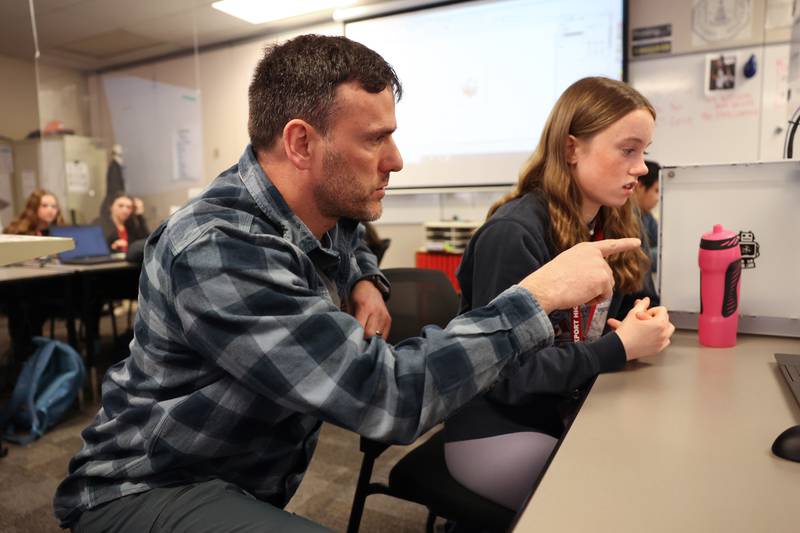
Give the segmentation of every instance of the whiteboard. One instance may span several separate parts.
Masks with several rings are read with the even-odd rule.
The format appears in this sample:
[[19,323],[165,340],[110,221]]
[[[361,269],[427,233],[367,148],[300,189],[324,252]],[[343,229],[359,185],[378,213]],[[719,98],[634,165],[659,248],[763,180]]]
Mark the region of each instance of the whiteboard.
[[[780,159],[787,118],[786,90],[789,50],[789,44],[727,49],[723,54],[736,56],[735,89],[708,94],[705,90],[707,53],[700,53],[631,62],[629,66],[630,83],[651,100],[657,111],[657,118],[653,145],[649,148],[650,157],[664,165],[685,165],[703,163],[721,163]],[[756,75],[749,79],[744,78],[742,67],[751,55],[755,56],[757,67]]]
[[800,197],[800,163],[792,160],[746,164],[669,167],[662,169],[659,268],[661,300],[672,316],[682,312],[695,315],[692,323],[675,323],[684,327],[696,327],[696,314],[700,311],[698,249],[702,234],[711,231],[714,224],[721,224],[730,231],[752,231],[759,246],[760,256],[755,259],[755,269],[743,269],[740,298],[740,331],[800,336],[800,216],[796,213]]
[[200,181],[203,177],[202,136],[202,105],[199,92],[191,88],[181,87],[132,75],[112,73],[101,76],[106,96],[115,140],[124,148],[124,173],[128,191],[138,195],[151,195],[184,188],[189,184]]

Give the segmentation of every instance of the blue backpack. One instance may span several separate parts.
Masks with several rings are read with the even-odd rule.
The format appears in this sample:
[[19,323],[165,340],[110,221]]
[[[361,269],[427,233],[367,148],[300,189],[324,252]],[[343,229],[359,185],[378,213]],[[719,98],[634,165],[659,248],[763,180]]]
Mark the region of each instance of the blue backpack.
[[[0,437],[5,440],[19,444],[27,444],[38,438],[50,427],[59,422],[73,404],[84,382],[86,371],[80,355],[70,346],[62,342],[42,337],[33,337],[35,352],[25,363],[8,402],[0,411]],[[27,431],[28,434],[18,435],[18,431]]]

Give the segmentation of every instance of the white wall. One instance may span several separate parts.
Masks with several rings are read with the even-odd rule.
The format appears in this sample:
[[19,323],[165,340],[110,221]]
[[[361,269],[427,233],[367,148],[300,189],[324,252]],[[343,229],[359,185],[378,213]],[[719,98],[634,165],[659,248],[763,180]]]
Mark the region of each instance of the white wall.
[[[201,103],[202,127],[203,180],[195,183],[169,183],[157,194],[143,195],[149,219],[155,222],[168,216],[171,208],[185,203],[190,194],[205,186],[223,170],[237,162],[249,140],[247,133],[247,116],[248,112],[247,91],[253,71],[266,46],[308,32],[335,35],[342,34],[342,24],[332,23],[272,36],[268,38],[227,46],[193,56],[183,56],[89,77],[89,88],[92,105],[91,119],[93,135],[108,140],[109,145],[115,142],[110,110],[107,105],[102,82],[104,76],[132,76],[180,87],[197,89]],[[128,187],[135,191],[137,184],[127,183]]]
[[40,123],[45,125],[52,120],[60,120],[66,128],[73,130],[77,135],[87,135],[89,131],[89,109],[88,76],[76,70],[39,64],[39,84],[38,99],[40,119]]
[[24,138],[30,131],[38,128],[38,110],[35,73],[33,61],[29,62],[0,55],[0,77],[3,81],[0,86],[0,136],[16,139]]
[[39,87],[37,92],[35,62],[0,55],[0,118],[0,136],[6,137],[16,140],[24,138],[27,134],[51,120],[60,119],[66,128],[73,129],[78,134],[86,134],[89,129],[89,118],[87,77],[79,71],[39,64]]

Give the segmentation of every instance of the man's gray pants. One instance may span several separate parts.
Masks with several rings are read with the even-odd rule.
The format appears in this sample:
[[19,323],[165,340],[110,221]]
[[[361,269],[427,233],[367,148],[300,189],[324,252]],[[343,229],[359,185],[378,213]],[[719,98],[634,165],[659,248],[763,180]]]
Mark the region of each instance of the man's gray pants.
[[256,499],[233,484],[218,480],[212,480],[183,486],[152,489],[146,492],[123,497],[84,512],[72,529],[73,533],[97,533],[104,532],[127,533],[161,532],[186,533],[267,532],[330,533],[328,529],[303,518]]

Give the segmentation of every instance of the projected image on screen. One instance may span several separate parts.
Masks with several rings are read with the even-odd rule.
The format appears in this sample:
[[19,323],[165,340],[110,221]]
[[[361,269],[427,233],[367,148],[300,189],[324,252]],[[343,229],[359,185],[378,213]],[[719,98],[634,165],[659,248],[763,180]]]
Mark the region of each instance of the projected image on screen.
[[520,167],[533,150],[550,109],[559,95],[569,84],[585,76],[598,75],[622,79],[622,0],[499,0],[490,2],[473,2],[350,23],[344,28],[347,36],[376,50],[396,69],[404,88],[403,98],[397,107],[398,129],[394,137],[404,158],[405,169],[392,178],[389,188],[514,183]]

